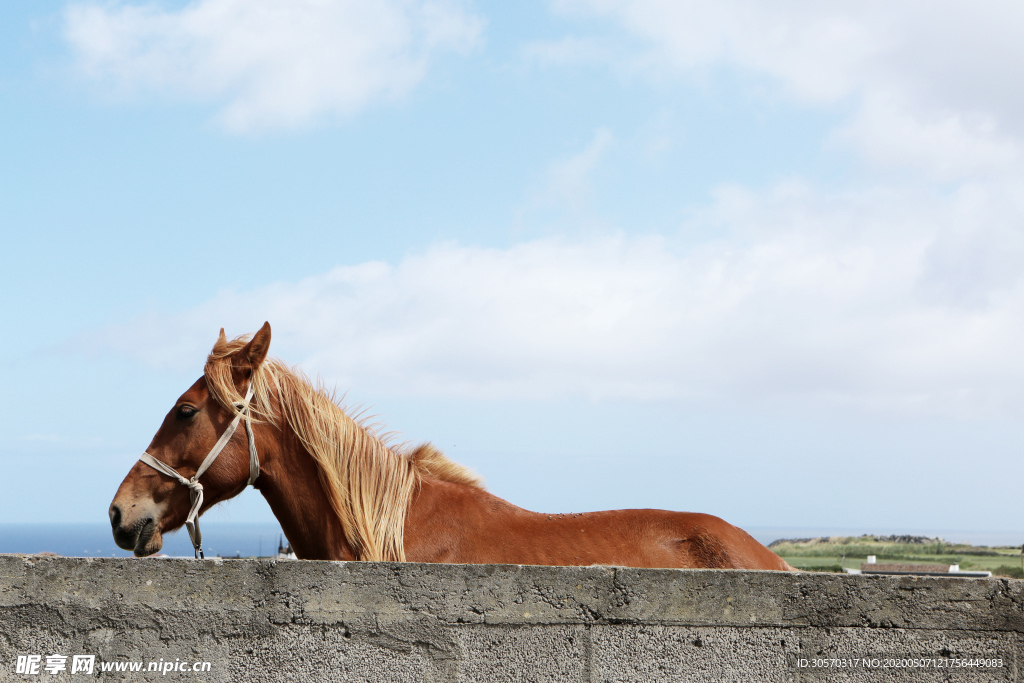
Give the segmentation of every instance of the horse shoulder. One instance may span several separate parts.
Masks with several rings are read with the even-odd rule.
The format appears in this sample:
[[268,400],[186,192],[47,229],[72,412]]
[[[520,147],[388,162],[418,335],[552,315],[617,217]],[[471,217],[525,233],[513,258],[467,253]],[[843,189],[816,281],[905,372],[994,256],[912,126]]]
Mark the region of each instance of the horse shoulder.
[[423,475],[413,496],[406,518],[405,537],[406,558],[410,561],[466,563],[484,563],[507,562],[515,553],[510,551],[509,544],[514,542],[515,534],[510,532],[521,519],[535,514],[518,507],[472,484],[454,482]]

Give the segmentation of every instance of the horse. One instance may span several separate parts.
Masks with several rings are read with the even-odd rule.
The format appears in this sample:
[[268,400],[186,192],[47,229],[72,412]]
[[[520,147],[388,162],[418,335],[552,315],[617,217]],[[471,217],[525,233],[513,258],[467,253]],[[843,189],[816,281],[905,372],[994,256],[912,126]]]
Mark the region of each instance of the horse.
[[[397,446],[365,419],[347,414],[330,390],[268,355],[271,333],[268,322],[257,333],[227,340],[223,328],[206,362],[203,375],[176,400],[141,459],[127,473],[108,510],[116,545],[144,558],[161,550],[163,534],[187,526],[198,556],[202,556],[198,517],[218,502],[235,497],[250,484],[265,497],[298,559],[400,561],[446,563],[794,570],[791,566],[744,531],[712,515],[647,509],[548,515],[529,511],[488,493],[476,473],[452,461],[429,443],[411,447]],[[241,421],[245,423],[245,439],[234,431]]]

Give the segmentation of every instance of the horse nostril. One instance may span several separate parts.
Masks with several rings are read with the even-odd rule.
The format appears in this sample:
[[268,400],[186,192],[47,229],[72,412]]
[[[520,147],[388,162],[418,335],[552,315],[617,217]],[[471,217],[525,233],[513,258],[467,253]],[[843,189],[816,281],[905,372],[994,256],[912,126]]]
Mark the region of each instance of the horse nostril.
[[121,511],[117,505],[112,505],[110,509],[110,519],[112,527],[116,529],[120,526],[121,516]]

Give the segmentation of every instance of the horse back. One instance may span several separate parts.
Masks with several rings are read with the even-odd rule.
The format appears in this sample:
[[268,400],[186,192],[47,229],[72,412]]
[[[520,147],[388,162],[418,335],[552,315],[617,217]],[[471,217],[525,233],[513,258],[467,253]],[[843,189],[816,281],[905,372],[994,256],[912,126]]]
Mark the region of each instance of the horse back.
[[408,515],[405,536],[407,559],[414,561],[495,564],[528,564],[574,566],[601,565],[672,568],[708,568],[792,570],[788,564],[741,529],[709,514],[636,509],[569,514],[544,514],[524,510],[480,489],[444,482],[425,480]]
[[591,525],[590,531],[582,535],[606,537],[607,541],[601,544],[606,560],[595,563],[642,567],[651,567],[790,570],[789,565],[743,530],[710,514],[645,509],[597,512],[579,515],[574,520],[578,525]]

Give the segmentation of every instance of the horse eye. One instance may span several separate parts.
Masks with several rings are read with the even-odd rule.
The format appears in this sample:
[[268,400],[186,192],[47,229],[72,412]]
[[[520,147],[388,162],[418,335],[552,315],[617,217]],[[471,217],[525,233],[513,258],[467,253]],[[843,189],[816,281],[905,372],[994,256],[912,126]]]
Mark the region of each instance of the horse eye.
[[198,411],[192,406],[188,405],[182,405],[178,408],[176,416],[178,420],[186,420],[190,418],[195,415]]

